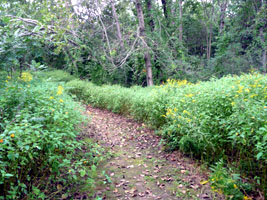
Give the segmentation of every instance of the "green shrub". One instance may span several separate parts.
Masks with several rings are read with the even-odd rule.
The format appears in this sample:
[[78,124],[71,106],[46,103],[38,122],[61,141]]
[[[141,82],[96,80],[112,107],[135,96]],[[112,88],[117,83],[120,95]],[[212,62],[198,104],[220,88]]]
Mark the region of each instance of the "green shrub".
[[116,85],[111,86],[109,85],[98,86],[86,81],[78,80],[74,80],[66,83],[67,91],[76,96],[80,100],[88,104],[91,104],[100,108],[105,108],[113,112],[133,116],[135,119],[146,122],[154,126],[158,126],[163,123],[164,119],[161,115],[165,114],[165,107],[161,105],[165,95],[166,99],[166,93],[163,95],[159,95],[154,89],[156,88],[144,88],[136,86],[130,88],[126,88]]
[[245,199],[247,200],[251,200],[253,199],[249,197],[245,195],[244,195],[242,191],[251,192],[253,188],[251,184],[242,181],[241,177],[240,179],[240,174],[236,174],[230,167],[230,169],[226,168],[224,162],[221,160],[211,167],[212,172],[210,177],[208,181],[204,181],[206,182],[210,182],[212,191],[222,194],[223,193],[226,199],[237,200],[241,200]]
[[[19,79],[8,77],[0,89],[0,192],[0,199],[21,199],[26,196],[31,199],[44,199],[53,192],[58,191],[58,184],[65,186],[77,181],[80,177],[86,176],[91,177],[87,174],[91,170],[91,166],[96,165],[100,158],[101,149],[92,144],[87,143],[85,147],[82,141],[75,140],[78,133],[76,126],[82,121],[80,112],[82,108],[72,100],[68,95],[64,94],[64,90],[63,86],[53,83],[43,82],[32,77],[31,73],[25,72]],[[87,148],[88,153],[82,154],[78,153],[80,148]]]
[[208,82],[204,82],[193,85],[189,85],[183,88],[173,88],[176,94],[168,103],[166,117],[167,122],[164,126],[164,136],[168,142],[168,145],[173,149],[180,149],[187,153],[206,160],[210,162],[214,162],[222,158],[228,159],[242,171],[248,175],[260,176],[262,186],[266,188],[267,142],[267,106],[266,102],[267,98],[267,80],[264,75],[256,74],[238,76],[229,76],[218,80],[216,79]]
[[47,80],[53,81],[56,82],[68,82],[75,79],[75,76],[71,75],[67,72],[62,70],[54,70],[50,71],[41,71],[35,72],[35,75],[42,79]]

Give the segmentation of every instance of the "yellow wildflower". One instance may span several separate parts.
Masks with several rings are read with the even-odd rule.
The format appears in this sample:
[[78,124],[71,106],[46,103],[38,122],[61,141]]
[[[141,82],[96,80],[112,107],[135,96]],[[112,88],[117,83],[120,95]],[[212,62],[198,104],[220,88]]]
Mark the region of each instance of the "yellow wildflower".
[[207,184],[209,181],[207,180],[205,181],[201,181],[200,184],[203,185]]
[[166,116],[171,115],[173,115],[172,109],[168,108],[167,111]]
[[186,94],[185,96],[190,98],[191,97],[195,96],[192,94]]
[[252,98],[259,95],[255,94],[254,94],[249,97]]
[[32,79],[32,75],[28,72],[22,72],[21,77],[21,79],[25,82],[30,82]]
[[58,86],[57,96],[58,95],[62,95],[63,93],[64,88],[62,86]]
[[243,199],[246,200],[251,200],[253,199],[247,196],[244,196]]
[[53,95],[52,97],[51,95],[49,99],[51,100],[54,99]]
[[16,136],[13,134],[11,134],[10,137],[13,138]]
[[64,102],[63,99],[60,99],[59,102],[62,103]]
[[183,113],[186,114],[190,115],[190,113],[188,111],[184,110]]
[[244,86],[239,86],[239,90],[236,92],[239,93],[239,94],[243,92],[243,90]]
[[234,183],[234,188],[237,189],[239,187],[235,184]]

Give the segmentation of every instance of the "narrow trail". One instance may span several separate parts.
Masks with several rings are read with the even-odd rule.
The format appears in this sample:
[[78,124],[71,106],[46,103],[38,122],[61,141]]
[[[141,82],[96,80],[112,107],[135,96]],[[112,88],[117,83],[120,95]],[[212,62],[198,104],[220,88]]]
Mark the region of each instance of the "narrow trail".
[[207,180],[207,176],[194,161],[183,156],[178,152],[169,153],[164,151],[164,147],[160,143],[161,138],[143,124],[138,123],[131,119],[107,111],[87,106],[87,113],[92,119],[88,125],[84,129],[84,133],[89,135],[95,141],[102,146],[110,150],[113,156],[98,167],[99,171],[105,170],[113,183],[103,184],[104,177],[99,177],[99,182],[96,189],[97,195],[105,199],[127,200],[130,199],[160,200],[187,199],[223,199],[214,194],[208,185],[201,185],[200,181]]

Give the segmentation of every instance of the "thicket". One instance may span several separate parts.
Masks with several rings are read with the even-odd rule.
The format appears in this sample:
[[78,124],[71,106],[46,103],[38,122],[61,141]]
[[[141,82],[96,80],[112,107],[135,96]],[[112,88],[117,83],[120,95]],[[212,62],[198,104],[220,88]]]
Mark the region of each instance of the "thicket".
[[0,75],[0,199],[42,199],[67,198],[81,183],[86,176],[88,187],[94,187],[92,174],[96,172],[96,166],[102,158],[103,150],[94,143],[77,139],[79,132],[78,125],[84,120],[81,116],[82,107],[73,101],[64,91],[64,86],[60,83],[44,81],[35,77],[30,72],[24,72],[20,75],[14,73],[12,77],[5,72],[1,72]]
[[79,99],[85,102],[101,108],[106,108],[114,112],[130,115],[138,120],[144,121],[151,125],[162,128],[161,129],[167,145],[171,149],[180,149],[185,153],[199,159],[214,163],[222,159],[228,162],[248,177],[258,179],[260,185],[266,192],[267,148],[267,81],[266,76],[256,73],[239,76],[228,76],[221,79],[216,79],[206,82],[200,82],[196,84],[191,84],[185,80],[181,81],[169,80],[164,85],[146,88],[142,88],[137,86],[129,88],[113,85],[97,86],[89,82],[80,80],[73,80],[66,84],[68,92],[74,95]]

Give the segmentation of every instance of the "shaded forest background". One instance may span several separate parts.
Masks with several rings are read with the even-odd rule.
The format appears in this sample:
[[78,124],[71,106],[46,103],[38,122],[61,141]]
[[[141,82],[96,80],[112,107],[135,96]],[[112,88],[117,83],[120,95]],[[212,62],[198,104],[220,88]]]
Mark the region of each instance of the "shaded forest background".
[[266,6],[264,0],[163,0],[159,1],[153,0],[107,0],[103,1],[89,0],[64,1],[60,0],[1,0],[0,13],[0,69],[11,72],[28,69],[34,70],[48,68],[63,69],[73,74],[98,84],[118,84],[126,86],[160,84],[169,78],[178,79],[187,79],[193,82],[201,80],[208,80],[212,77],[221,77],[228,74],[239,74],[255,69],[261,72],[267,73],[266,60]]

